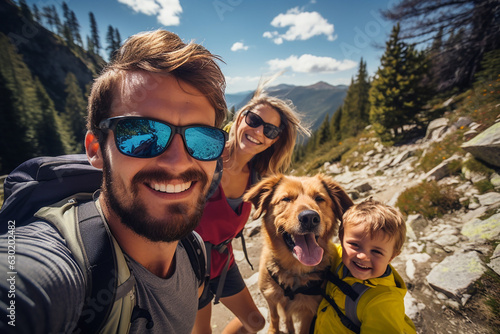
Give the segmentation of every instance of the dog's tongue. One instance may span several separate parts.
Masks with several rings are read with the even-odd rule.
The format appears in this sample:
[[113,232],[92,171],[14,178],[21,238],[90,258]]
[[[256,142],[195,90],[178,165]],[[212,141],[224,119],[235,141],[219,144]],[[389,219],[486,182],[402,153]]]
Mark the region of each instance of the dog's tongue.
[[303,264],[309,266],[314,266],[320,263],[322,259],[323,254],[323,250],[316,242],[313,232],[305,235],[294,235],[294,239],[295,243],[294,251],[296,255],[298,260]]

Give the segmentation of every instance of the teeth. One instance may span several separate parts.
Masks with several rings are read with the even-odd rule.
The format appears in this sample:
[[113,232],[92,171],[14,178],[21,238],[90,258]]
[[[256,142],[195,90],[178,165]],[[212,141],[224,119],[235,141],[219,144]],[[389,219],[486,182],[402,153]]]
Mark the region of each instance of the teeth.
[[259,141],[252,137],[248,135],[246,136],[248,140],[256,144],[261,144]]
[[160,192],[169,193],[179,193],[184,191],[190,188],[192,182],[188,182],[186,183],[174,185],[172,184],[160,184],[156,183],[153,185],[153,189]]
[[371,267],[364,266],[358,263],[354,262],[358,267],[365,269],[369,269]]

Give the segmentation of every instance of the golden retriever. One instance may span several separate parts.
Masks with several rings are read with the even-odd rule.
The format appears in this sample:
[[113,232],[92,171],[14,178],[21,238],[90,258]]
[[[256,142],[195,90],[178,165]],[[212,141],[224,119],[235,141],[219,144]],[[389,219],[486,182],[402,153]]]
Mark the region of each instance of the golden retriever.
[[295,333],[294,321],[300,323],[299,333],[308,333],[321,298],[320,289],[324,287],[324,272],[330,268],[330,260],[333,248],[332,239],[336,233],[343,214],[353,203],[344,190],[328,176],[319,174],[312,177],[298,177],[279,175],[268,177],[253,186],[244,196],[244,201],[250,201],[256,207],[252,218],[257,219],[262,216],[263,226],[262,230],[263,244],[259,272],[259,288],[266,299],[269,307],[271,321],[268,333],[279,333],[280,316],[284,319],[288,333]]

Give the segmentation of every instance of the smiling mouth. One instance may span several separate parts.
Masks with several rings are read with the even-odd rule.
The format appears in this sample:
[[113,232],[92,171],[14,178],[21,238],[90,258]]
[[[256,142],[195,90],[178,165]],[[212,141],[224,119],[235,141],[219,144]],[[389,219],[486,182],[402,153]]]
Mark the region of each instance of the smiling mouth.
[[303,264],[309,266],[314,266],[318,264],[322,261],[323,257],[324,250],[319,246],[317,242],[318,236],[316,236],[312,233],[302,234],[292,234],[282,231],[281,233],[284,241],[286,245],[296,259]]
[[247,134],[248,135],[245,135],[247,139],[248,140],[253,143],[257,144],[258,145],[262,144],[262,143],[254,138]]
[[353,261],[352,263],[356,265],[355,266],[363,270],[367,270],[372,268],[370,267],[364,266],[358,263]]
[[158,183],[148,184],[148,186],[156,191],[160,192],[165,193],[175,194],[183,192],[187,190],[191,187],[192,183],[192,181],[191,181],[180,184],[175,184],[177,185],[170,184]]

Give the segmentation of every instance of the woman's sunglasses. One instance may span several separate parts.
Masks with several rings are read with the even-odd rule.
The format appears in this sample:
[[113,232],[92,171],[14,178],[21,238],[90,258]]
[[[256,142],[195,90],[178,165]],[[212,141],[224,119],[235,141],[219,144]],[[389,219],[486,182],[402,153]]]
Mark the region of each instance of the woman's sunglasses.
[[282,123],[279,128],[272,124],[264,122],[260,116],[254,113],[249,110],[242,112],[245,117],[245,121],[250,127],[255,128],[260,127],[258,126],[263,125],[263,132],[266,137],[270,139],[274,139],[279,136],[282,131],[284,127]]
[[189,155],[194,158],[201,161],[210,161],[215,160],[220,157],[224,149],[227,138],[227,133],[219,128],[203,125],[176,126],[162,121],[147,118],[137,117],[120,116],[106,119],[100,122],[99,129],[103,131],[113,130],[115,142],[118,149],[122,154],[137,158],[152,158],[160,155],[167,149],[175,134],[180,134],[183,140],[184,145]]

